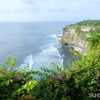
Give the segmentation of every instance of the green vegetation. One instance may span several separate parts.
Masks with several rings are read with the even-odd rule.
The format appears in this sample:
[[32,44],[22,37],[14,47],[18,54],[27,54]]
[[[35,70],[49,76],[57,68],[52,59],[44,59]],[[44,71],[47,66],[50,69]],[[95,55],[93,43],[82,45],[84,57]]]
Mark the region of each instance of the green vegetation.
[[72,27],[70,26],[74,26],[74,24],[70,24],[69,26]]
[[71,24],[66,26],[66,27],[71,26],[69,27],[74,26],[84,26],[82,25],[90,26],[94,26],[92,27],[96,26],[100,26],[100,20],[84,20],[75,24]]
[[[20,69],[19,67],[15,70],[11,69],[10,71],[10,67],[6,70],[5,64],[6,65],[10,64],[13,69],[17,59],[9,57],[1,68],[0,71],[0,96],[1,100],[28,100],[26,99],[33,100],[87,100],[90,98],[90,100],[94,100],[94,98],[89,96],[89,93],[98,93],[100,90],[100,78],[99,80],[100,74],[100,45],[99,43],[96,50],[91,50],[86,56],[81,53],[81,54],[78,53],[73,50],[70,51],[74,52],[77,57],[79,57],[80,55],[81,61],[74,61],[75,69],[72,67],[70,61],[69,62],[69,69],[65,68],[67,67],[61,66],[66,69],[65,70],[61,70],[56,64],[52,63],[51,64],[54,68],[58,70],[58,75],[55,71],[47,69],[41,68],[45,73],[42,73],[38,71],[30,71],[29,73],[28,67],[29,69],[29,65],[28,62],[24,70]],[[36,80],[35,78],[30,75],[33,74],[37,74],[42,77],[40,81]],[[99,98],[95,97],[95,100],[99,100],[97,99]]]
[[[68,64],[69,68],[68,69],[64,66],[61,66],[66,70],[62,70],[56,64],[52,63],[51,64],[58,72],[58,73],[52,70],[47,69],[43,68],[39,68],[45,73],[42,73],[38,71],[29,71],[29,64],[27,63],[25,68],[23,69],[22,69],[18,67],[15,70],[16,58],[14,57],[8,57],[8,58],[2,67],[0,67],[0,99],[3,100],[28,100],[26,99],[33,100],[99,100],[97,92],[98,93],[100,93],[100,36],[99,32],[100,33],[99,29],[93,30],[91,29],[88,33],[93,37],[89,37],[86,39],[89,43],[88,47],[89,51],[86,56],[81,53],[79,53],[71,49],[71,50],[78,58],[79,56],[81,60],[76,61],[73,63],[75,67],[74,69],[70,62],[68,59]],[[36,80],[33,75],[37,75],[41,76],[41,80]],[[9,68],[7,69],[6,70],[6,65],[9,65]],[[80,28],[79,28],[75,31],[79,31]],[[97,94],[96,96],[93,94]],[[82,36],[81,32],[80,35]]]
[[67,36],[64,38],[73,39],[75,38],[72,37],[67,37]]
[[63,38],[62,37],[60,41],[63,42],[64,42]]
[[[78,26],[75,31],[77,34],[78,32],[78,34],[82,40],[84,40],[90,42],[95,42],[93,43],[97,45],[98,44],[100,32],[100,27],[98,27],[98,28],[94,30],[91,28],[90,31],[86,32],[85,32],[81,30],[81,26]],[[93,37],[86,37],[86,34],[89,34],[91,36]],[[95,47],[94,48],[96,47],[92,45],[91,47]],[[95,36],[96,36],[96,37],[95,38]],[[96,43],[97,41],[97,44]]]
[[90,50],[93,49],[97,48],[97,46],[100,42],[100,34],[95,34],[97,35],[93,35],[92,37],[88,37],[87,36],[86,41],[90,43],[89,44],[88,46]]
[[77,34],[78,32],[79,37],[80,35],[81,40],[85,40],[86,38],[86,36],[87,32],[81,31],[81,27],[77,27],[75,31]]
[[85,32],[81,31],[81,27],[77,27],[75,31],[77,34],[78,32],[79,37],[80,35],[81,34]]
[[69,32],[69,30],[68,29],[64,29],[63,32],[64,35],[66,33],[64,32]]
[[[29,73],[29,66],[28,62],[26,66],[23,70],[18,67],[16,70],[14,67],[15,63],[16,65],[16,60],[13,56],[13,58],[9,57],[8,58],[4,64],[0,69],[0,99],[3,100],[28,100],[26,99],[33,100],[88,100],[90,97],[90,100],[94,100],[94,98],[88,93],[99,93],[100,89],[100,44],[98,44],[94,51],[93,49],[89,50],[89,51],[87,55],[79,54],[79,53],[72,50],[71,51],[75,53],[76,56],[81,58],[81,61],[76,61],[72,64],[76,65],[74,70],[69,60],[69,68],[67,69],[66,67],[62,66],[66,70],[62,70],[56,64],[52,63],[51,64],[57,71],[58,69],[58,73],[55,72],[55,71],[43,68],[40,69],[46,73],[42,73],[38,71],[30,71]],[[42,77],[40,81],[37,80],[33,77],[30,75],[35,75],[37,74]],[[7,65],[10,64],[13,69],[10,69],[10,66],[7,70],[5,66],[6,65]],[[98,100],[98,97],[95,97],[95,100]]]
[[98,28],[94,30],[92,29],[87,33],[90,34],[92,36],[100,33],[100,27],[98,27]]
[[100,20],[84,20],[81,22],[79,22],[74,25],[89,25],[100,26]]
[[[86,40],[86,36],[84,35],[89,34],[92,36],[96,34],[100,33],[100,27],[96,27],[99,26],[100,26],[100,20],[84,20],[84,21],[76,23],[77,24],[66,25],[64,29],[63,27],[64,33],[67,32],[69,27],[76,27],[76,28],[75,32],[78,33],[78,34],[82,40]],[[94,30],[91,28],[91,29],[89,32],[85,32],[81,30],[82,25],[84,27],[88,27],[88,26],[97,28]]]
[[91,49],[95,50],[97,47],[97,46],[100,42],[100,28],[94,30],[92,29],[87,33],[90,34],[91,37],[87,37],[86,40],[88,42],[89,42],[88,48],[91,50]]

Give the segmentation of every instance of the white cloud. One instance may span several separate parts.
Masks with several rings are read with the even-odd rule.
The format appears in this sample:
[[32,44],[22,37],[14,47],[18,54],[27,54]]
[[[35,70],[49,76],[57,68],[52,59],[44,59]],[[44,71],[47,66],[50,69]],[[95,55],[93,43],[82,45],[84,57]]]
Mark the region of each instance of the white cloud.
[[65,7],[62,6],[58,3],[54,1],[53,1],[50,8],[49,7],[49,11],[56,12],[63,12],[67,10],[67,6]]
[[22,12],[21,13],[23,12],[30,13],[39,13],[40,11],[40,9],[36,3],[35,3],[31,0],[14,0],[16,1],[16,5],[13,5],[6,9],[3,9],[3,12],[7,12],[16,13]]
[[34,0],[15,0],[18,1],[24,4],[33,5],[36,3],[32,1]]
[[25,10],[23,6],[24,5],[18,5],[20,6],[16,5],[15,6],[11,6],[8,10],[8,12],[15,12],[13,13],[20,12],[24,12]]
[[95,11],[100,11],[100,1],[98,0],[93,1],[95,0],[93,0],[90,2],[91,6],[90,4],[92,10],[93,9]]
[[[47,0],[49,1],[43,0],[13,0],[1,0],[0,5],[0,18],[2,17],[1,21],[2,20],[20,20],[32,20],[53,21],[70,20],[74,20],[91,19],[100,19],[100,13],[99,15],[100,9],[100,0]],[[6,1],[6,3],[4,2]]]
[[36,6],[27,6],[26,9],[27,12],[32,13],[39,13],[40,12],[40,8],[39,8]]
[[91,0],[90,4],[95,5],[100,5],[100,1],[98,0]]
[[83,10],[82,7],[83,6],[81,6],[76,2],[75,1],[69,9],[70,12],[75,13],[76,13],[76,14],[81,12]]

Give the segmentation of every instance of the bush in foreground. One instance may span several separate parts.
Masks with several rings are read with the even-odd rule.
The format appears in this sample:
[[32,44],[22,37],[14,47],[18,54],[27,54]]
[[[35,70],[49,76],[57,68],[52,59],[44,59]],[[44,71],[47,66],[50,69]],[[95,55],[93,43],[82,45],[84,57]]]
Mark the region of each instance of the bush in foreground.
[[[99,44],[96,50],[91,50],[86,56],[82,54],[76,53],[76,52],[72,50],[79,58],[80,55],[81,61],[75,61],[74,63],[75,67],[75,70],[71,65],[69,61],[69,66],[68,70],[65,66],[65,70],[61,70],[56,64],[52,63],[51,64],[54,68],[58,70],[58,73],[52,70],[41,68],[45,73],[42,73],[38,71],[30,71],[29,73],[29,66],[28,62],[26,66],[23,70],[18,67],[16,70],[14,67],[15,63],[16,65],[16,60],[13,56],[13,58],[9,57],[8,58],[4,64],[0,69],[0,99],[3,100],[28,100],[26,99],[33,100],[95,100],[93,99],[97,100],[99,99],[99,95],[98,97],[91,94],[92,93],[99,93],[100,89],[100,44]],[[37,74],[42,77],[40,81],[36,80],[35,78],[31,76],[33,74]],[[5,66],[6,65],[7,65],[10,64],[13,69],[10,69],[10,66],[7,70]]]

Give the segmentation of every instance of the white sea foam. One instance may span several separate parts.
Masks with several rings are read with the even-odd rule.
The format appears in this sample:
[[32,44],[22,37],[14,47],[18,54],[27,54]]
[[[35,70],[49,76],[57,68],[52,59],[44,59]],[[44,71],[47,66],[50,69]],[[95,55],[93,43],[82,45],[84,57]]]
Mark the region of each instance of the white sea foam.
[[[52,46],[51,45],[48,49],[42,50],[42,52],[36,54],[34,57],[35,61],[34,59],[34,64],[32,68],[32,70],[36,70],[34,71],[39,70],[40,72],[44,72],[39,69],[42,67],[47,69],[51,69],[57,72],[57,70],[49,64],[51,63],[51,62],[56,64],[59,65],[60,68],[62,68],[63,63],[63,59],[56,48]],[[38,80],[40,77],[36,75],[33,77],[36,77]]]
[[[20,65],[21,69],[22,67],[23,69],[28,61],[30,66],[29,68],[29,72],[31,70],[37,71],[36,70],[41,72],[45,72],[39,69],[42,67],[47,69],[51,69],[57,72],[57,70],[49,64],[52,62],[58,65],[59,65],[59,66],[62,70],[63,60],[62,56],[59,54],[59,52],[55,47],[51,46],[49,48],[41,51],[41,52],[34,55],[34,62],[33,61],[33,56],[31,55],[30,55],[27,57],[25,59],[23,63],[23,64]],[[37,78],[36,79],[40,80],[41,76],[35,75],[33,76]]]
[[61,56],[56,48],[52,46],[51,45],[48,49],[42,50],[43,56],[45,54],[47,56],[54,56],[61,57]]
[[58,35],[54,34],[53,35],[49,35],[49,37],[58,39],[62,36],[60,35]]
[[62,57],[67,57],[64,55],[62,55]]
[[27,56],[24,60],[23,65],[22,63],[19,67],[23,69],[24,69],[27,62],[29,63],[29,72],[31,70],[34,63],[33,58],[33,57],[34,56],[31,55]]

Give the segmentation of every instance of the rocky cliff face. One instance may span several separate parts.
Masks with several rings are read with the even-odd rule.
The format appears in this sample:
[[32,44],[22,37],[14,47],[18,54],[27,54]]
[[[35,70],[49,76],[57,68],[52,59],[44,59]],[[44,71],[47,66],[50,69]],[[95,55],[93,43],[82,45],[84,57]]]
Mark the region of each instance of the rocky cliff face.
[[[78,53],[83,53],[85,56],[88,51],[87,47],[88,43],[89,42],[85,42],[85,40],[82,40],[78,34],[78,33],[75,32],[75,31],[77,27],[68,27],[67,29],[63,28],[63,33],[62,38],[60,42],[62,44],[67,44],[74,49],[74,50],[80,52]],[[88,27],[81,27],[81,30],[85,32],[90,30],[92,28],[93,30],[96,28]],[[89,37],[91,36],[87,34],[84,36]]]

